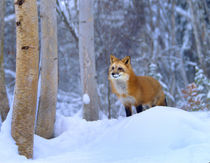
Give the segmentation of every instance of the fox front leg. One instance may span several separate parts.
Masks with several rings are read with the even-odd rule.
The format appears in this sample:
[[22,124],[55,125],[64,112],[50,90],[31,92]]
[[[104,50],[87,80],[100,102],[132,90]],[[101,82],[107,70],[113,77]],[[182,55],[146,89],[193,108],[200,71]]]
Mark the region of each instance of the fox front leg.
[[136,112],[139,113],[143,111],[143,106],[142,105],[138,105],[137,107],[136,105]]
[[127,117],[131,116],[132,114],[131,106],[125,106],[126,116]]

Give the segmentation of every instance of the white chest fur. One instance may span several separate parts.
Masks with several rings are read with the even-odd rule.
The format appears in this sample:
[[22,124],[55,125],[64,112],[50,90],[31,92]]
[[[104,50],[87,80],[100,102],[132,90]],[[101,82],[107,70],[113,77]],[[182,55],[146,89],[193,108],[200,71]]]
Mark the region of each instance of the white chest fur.
[[127,104],[134,105],[135,103],[136,102],[134,97],[130,96],[125,96],[127,97],[120,97],[120,101],[125,105]]
[[114,82],[114,86],[119,95],[121,95],[120,100],[124,105],[129,104],[134,105],[135,103],[135,98],[131,96],[128,95],[127,86],[127,82],[122,80],[115,80]]
[[118,93],[118,94],[122,95],[123,94],[127,94],[128,93],[127,90],[127,83],[125,81],[121,80],[115,80],[114,82],[114,86],[116,90]]

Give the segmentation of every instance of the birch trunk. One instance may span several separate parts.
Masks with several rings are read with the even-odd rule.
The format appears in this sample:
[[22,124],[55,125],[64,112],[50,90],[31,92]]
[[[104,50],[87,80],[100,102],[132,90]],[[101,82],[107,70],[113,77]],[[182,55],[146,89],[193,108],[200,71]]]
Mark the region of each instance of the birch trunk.
[[41,10],[41,66],[41,89],[38,114],[36,130],[36,134],[45,138],[51,138],[53,137],[54,129],[54,125],[56,109],[57,94],[58,80],[58,72],[57,39],[57,30],[56,7],[56,0],[41,0],[40,6]]
[[4,22],[5,4],[5,0],[1,0],[0,3],[0,112],[2,123],[5,120],[9,111],[9,105],[6,91],[5,82],[4,64]]
[[16,79],[14,101],[13,107],[12,124],[12,135],[18,147],[19,154],[26,156],[28,158],[33,158],[33,148],[34,130],[34,126],[37,94],[38,74],[38,62],[39,58],[38,47],[39,49],[38,40],[38,20],[37,7],[36,0],[15,0],[16,24],[16,33],[17,41],[16,46],[17,50],[16,65]]
[[93,6],[93,0],[81,0],[79,4],[79,45],[80,67],[81,79],[83,95],[86,94],[89,96],[90,100],[89,102],[86,101],[83,105],[83,118],[89,121],[98,120],[99,118],[98,108],[100,107],[99,97],[98,96],[97,89],[96,74],[95,63],[94,42],[94,27]]

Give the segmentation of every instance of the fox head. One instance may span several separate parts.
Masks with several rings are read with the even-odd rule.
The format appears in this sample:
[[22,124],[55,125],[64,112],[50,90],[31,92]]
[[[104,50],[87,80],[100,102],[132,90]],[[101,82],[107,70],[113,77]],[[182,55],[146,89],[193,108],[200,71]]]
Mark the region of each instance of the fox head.
[[110,62],[109,75],[109,79],[112,80],[128,80],[129,78],[130,73],[132,70],[130,59],[130,56],[126,56],[125,58],[121,59],[119,59],[112,55],[110,55]]

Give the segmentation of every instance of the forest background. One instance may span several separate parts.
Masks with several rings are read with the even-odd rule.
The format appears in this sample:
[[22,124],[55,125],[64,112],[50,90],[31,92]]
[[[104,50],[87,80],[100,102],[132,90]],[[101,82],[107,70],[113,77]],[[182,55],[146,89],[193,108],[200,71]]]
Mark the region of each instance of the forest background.
[[[204,110],[209,109],[210,97],[210,84],[209,80],[210,76],[210,39],[209,35],[210,31],[210,0],[111,0],[96,0],[94,3],[94,32],[95,56],[97,87],[101,105],[100,110],[102,114],[112,118],[116,118],[125,114],[122,104],[118,101],[116,97],[111,93],[108,80],[109,55],[113,54],[117,57],[122,58],[128,55],[131,56],[131,62],[135,72],[138,75],[150,75],[159,80],[164,88],[169,106],[173,106],[187,110]],[[57,104],[57,111],[66,116],[71,116],[80,112],[82,104],[82,90],[80,78],[79,39],[79,9],[77,0],[57,0],[57,7],[58,52],[58,75],[59,73]],[[5,14],[4,57],[5,79],[9,97],[13,96],[15,82],[16,54],[16,41],[14,4],[13,0],[6,0]]]

